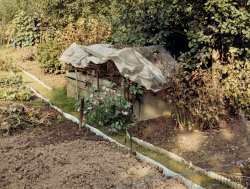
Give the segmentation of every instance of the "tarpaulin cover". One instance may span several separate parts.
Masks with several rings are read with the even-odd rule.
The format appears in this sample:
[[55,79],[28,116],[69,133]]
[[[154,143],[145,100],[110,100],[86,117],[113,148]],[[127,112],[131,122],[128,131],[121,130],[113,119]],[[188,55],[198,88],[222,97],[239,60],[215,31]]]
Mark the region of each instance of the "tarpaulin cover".
[[[160,46],[136,47],[125,48],[119,49],[115,48],[108,44],[96,44],[88,46],[81,46],[74,43],[62,54],[59,60],[63,62],[71,65],[77,68],[86,68],[90,62],[97,64],[101,64],[105,63],[110,60],[114,62],[120,72],[124,77],[126,73],[126,75],[130,80],[143,86],[148,90],[151,90],[155,92],[159,91],[168,87],[168,79],[171,74],[171,71],[175,68],[176,62],[170,54],[164,47]],[[127,73],[126,70],[131,70]]]

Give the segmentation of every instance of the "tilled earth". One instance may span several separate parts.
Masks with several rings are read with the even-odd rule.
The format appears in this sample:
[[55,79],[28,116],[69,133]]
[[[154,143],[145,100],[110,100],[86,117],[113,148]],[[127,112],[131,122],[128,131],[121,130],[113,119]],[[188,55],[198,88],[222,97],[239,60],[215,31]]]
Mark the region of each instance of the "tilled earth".
[[[60,117],[56,111],[46,105],[40,109],[49,113],[52,124],[50,126],[46,125],[41,126],[33,130],[26,130],[18,134],[0,139],[0,189],[6,189],[51,188],[55,189],[74,188],[91,188],[95,189],[102,188],[114,188],[132,183],[139,183],[151,179],[165,178],[158,168],[138,159],[126,150],[97,136],[86,129],[78,130],[77,125],[68,120]],[[162,188],[180,189],[187,188],[179,179],[171,179],[169,180],[143,185],[136,188]]]

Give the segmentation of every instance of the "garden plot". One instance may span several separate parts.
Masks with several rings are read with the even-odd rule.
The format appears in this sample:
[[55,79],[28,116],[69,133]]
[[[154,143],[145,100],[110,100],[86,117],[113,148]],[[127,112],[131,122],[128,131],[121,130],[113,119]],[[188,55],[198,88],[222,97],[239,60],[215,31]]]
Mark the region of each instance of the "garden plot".
[[[18,103],[23,105],[28,108],[33,108],[38,110],[40,115],[46,115],[48,120],[52,124],[42,124],[35,129],[25,129],[22,133],[5,137],[0,140],[0,188],[97,188],[112,188],[132,183],[142,182],[149,179],[156,179],[165,177],[158,168],[138,159],[132,155],[126,150],[97,136],[86,129],[78,130],[77,125],[66,119],[53,109],[39,100],[34,101]],[[186,188],[180,180],[176,179],[147,185],[140,188]],[[0,105],[1,108],[10,106],[11,102],[5,102]]]

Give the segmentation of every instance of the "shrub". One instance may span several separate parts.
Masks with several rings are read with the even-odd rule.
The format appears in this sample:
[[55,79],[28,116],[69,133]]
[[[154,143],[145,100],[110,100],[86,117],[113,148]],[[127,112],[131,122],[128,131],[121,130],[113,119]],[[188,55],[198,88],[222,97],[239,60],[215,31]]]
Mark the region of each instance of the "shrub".
[[89,122],[97,124],[107,128],[109,131],[115,133],[120,132],[124,133],[126,130],[130,121],[130,119],[132,104],[125,99],[124,93],[122,89],[120,89],[117,91],[113,90],[114,84],[110,86],[103,87],[103,92],[98,92],[93,88],[91,89],[91,93],[90,97],[85,99],[84,111],[85,117]]
[[7,60],[0,59],[0,71],[8,71],[12,68],[12,64],[11,66],[10,62],[6,61]]
[[30,46],[35,44],[35,43],[39,42],[40,35],[39,22],[39,18],[34,17],[29,15],[23,11],[18,11],[12,23],[13,23],[14,27],[13,26],[14,31],[13,31],[15,38],[15,43],[20,47]]
[[[238,57],[239,49],[235,48],[230,48],[230,53],[228,53],[229,61],[228,63],[223,65],[222,68],[222,73],[224,77],[222,81],[222,87],[224,88],[224,92],[225,98],[228,104],[233,110],[236,114],[239,114],[241,110],[245,111],[246,116],[249,120],[250,118],[250,76],[249,78],[250,72],[250,64],[248,59],[241,60],[236,57]],[[247,55],[249,58],[249,51],[248,49],[248,55]]]
[[182,129],[188,127],[189,129],[198,128],[202,130],[208,128],[212,128],[218,123],[219,119],[219,115],[222,111],[224,107],[223,94],[220,87],[215,88],[212,77],[212,69],[203,69],[199,66],[194,72],[193,70],[191,74],[183,69],[183,63],[178,73],[173,77],[172,82],[172,87],[170,91],[173,106],[172,113],[176,119],[178,124]]
[[68,45],[72,44],[74,42],[81,45],[87,45],[105,43],[108,39],[110,36],[110,27],[108,23],[103,21],[99,19],[89,18],[91,19],[80,19],[76,22],[75,23],[71,23],[60,32],[59,32],[58,36],[60,40]]
[[[197,0],[195,1],[185,0],[163,1],[155,0],[143,0],[139,1],[117,1],[115,6],[117,15],[114,18],[112,24],[112,39],[113,43],[144,45],[164,44],[170,51],[175,53],[176,57],[180,55],[184,58],[185,68],[190,70],[194,70],[202,57],[204,66],[211,66],[212,56],[212,50],[220,51],[220,60],[222,56],[229,52],[229,47],[233,46],[239,48],[244,52],[249,42],[249,5],[246,1],[232,0]],[[242,52],[241,56],[246,55]]]
[[191,129],[195,126],[204,129],[216,126],[219,120],[219,116],[223,113],[224,109],[230,108],[237,116],[241,110],[246,111],[246,117],[250,119],[250,96],[249,85],[250,81],[249,77],[250,73],[249,61],[247,58],[243,61],[238,58],[237,54],[240,50],[236,48],[230,48],[230,53],[227,54],[227,61],[221,61],[219,58],[219,51],[213,51],[213,64],[211,68],[203,68],[203,62],[197,65],[196,69],[190,72],[185,69],[185,64],[181,63],[180,68],[172,78],[172,86],[169,91],[173,104],[173,115],[176,119],[179,126],[183,128],[187,126]]
[[64,47],[61,43],[56,40],[52,40],[54,41],[49,41],[39,45],[36,52],[36,57],[44,73],[53,73],[57,74],[64,73],[65,71],[61,62],[58,60],[64,49]]

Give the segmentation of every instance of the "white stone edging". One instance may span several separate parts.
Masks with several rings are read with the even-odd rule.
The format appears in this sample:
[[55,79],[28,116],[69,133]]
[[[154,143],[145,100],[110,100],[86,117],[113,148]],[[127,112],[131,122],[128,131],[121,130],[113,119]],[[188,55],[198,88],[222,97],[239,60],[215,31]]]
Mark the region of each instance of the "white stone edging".
[[[188,162],[183,158],[179,156],[174,153],[161,148],[155,146],[150,143],[144,141],[135,137],[132,137],[132,140],[140,145],[153,151],[159,152],[166,155],[170,158],[178,162],[183,163],[187,165],[195,170],[200,170],[203,169],[192,164],[192,162]],[[213,179],[214,179],[235,189],[247,189],[247,188],[237,183],[232,181],[229,179],[211,171],[203,171],[202,173]],[[127,135],[128,136],[129,136],[128,132]]]
[[17,68],[22,71],[24,73],[32,78],[38,82],[50,91],[51,91],[53,90],[54,89],[48,86],[43,82],[40,80],[34,75],[26,71],[20,67]]

